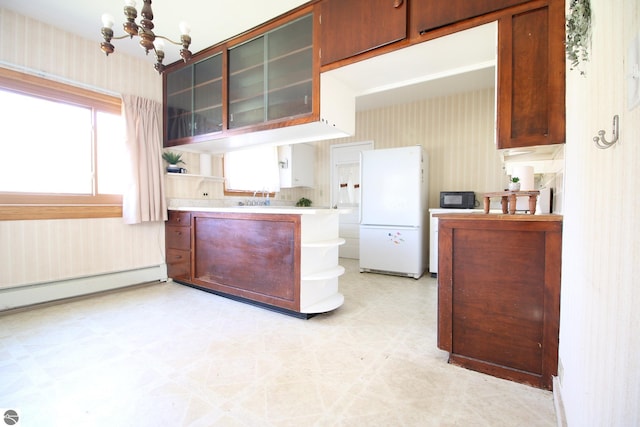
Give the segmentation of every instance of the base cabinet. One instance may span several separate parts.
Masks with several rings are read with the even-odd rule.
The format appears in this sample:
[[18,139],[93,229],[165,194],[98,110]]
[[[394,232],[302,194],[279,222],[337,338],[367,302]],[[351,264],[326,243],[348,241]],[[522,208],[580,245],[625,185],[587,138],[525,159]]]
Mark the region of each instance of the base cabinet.
[[300,217],[285,215],[264,215],[257,219],[247,216],[206,216],[194,214],[194,284],[217,291],[230,294],[294,311],[299,309],[299,273],[300,263],[295,261],[300,258]]
[[189,212],[185,212],[169,211],[169,217],[165,227],[166,260],[168,277],[178,280],[191,280],[191,216]]
[[[338,237],[338,213],[334,210],[320,210],[318,214],[268,213],[270,208],[264,208],[263,213],[244,213],[241,208],[233,212],[222,208],[218,211],[207,212],[194,211],[188,212],[170,211],[170,218],[188,215],[191,223],[189,240],[192,254],[189,264],[179,263],[170,264],[170,256],[177,247],[170,247],[167,239],[167,262],[170,266],[168,275],[178,282],[249,302],[253,302],[303,317],[311,314],[328,312],[341,306],[345,299],[338,289],[338,278],[346,271],[338,263],[338,247],[345,242]],[[176,225],[167,223],[167,236],[172,236],[172,245],[183,236],[175,237]],[[188,269],[188,274],[183,274],[182,269]]]
[[469,214],[467,218],[457,218],[453,215],[439,217],[438,318],[438,347],[449,352],[451,363],[492,375],[546,389],[552,389],[552,378],[557,372],[560,296],[561,236],[562,221],[556,215],[516,215],[514,219],[501,219],[508,215]]

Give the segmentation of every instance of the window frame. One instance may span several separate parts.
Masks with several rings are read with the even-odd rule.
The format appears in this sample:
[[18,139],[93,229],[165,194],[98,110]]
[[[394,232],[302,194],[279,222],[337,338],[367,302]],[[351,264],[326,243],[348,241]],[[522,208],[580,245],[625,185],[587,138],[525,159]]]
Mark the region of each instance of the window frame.
[[[82,195],[47,193],[20,193],[0,192],[0,220],[53,219],[98,218],[105,218],[122,217],[122,195]],[[120,97],[109,95],[60,82],[0,67],[0,89],[26,95],[83,107],[91,108],[94,119],[97,111],[115,114],[121,114],[121,101]],[[94,150],[96,142],[94,137]]]

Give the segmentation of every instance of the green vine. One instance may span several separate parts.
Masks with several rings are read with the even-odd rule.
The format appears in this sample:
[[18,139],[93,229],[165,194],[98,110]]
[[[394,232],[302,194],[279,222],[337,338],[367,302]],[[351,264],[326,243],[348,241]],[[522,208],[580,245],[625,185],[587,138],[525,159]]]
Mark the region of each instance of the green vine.
[[[567,57],[570,62],[570,70],[577,69],[581,62],[585,62],[589,60],[588,52],[591,36],[591,13],[590,0],[571,0],[569,13],[566,19],[566,51]],[[585,73],[582,69],[579,74],[584,75]]]

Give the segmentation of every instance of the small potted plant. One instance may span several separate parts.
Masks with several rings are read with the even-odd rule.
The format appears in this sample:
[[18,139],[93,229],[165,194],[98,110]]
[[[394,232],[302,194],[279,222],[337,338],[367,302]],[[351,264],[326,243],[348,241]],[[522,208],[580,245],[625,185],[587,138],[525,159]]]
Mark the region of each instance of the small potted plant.
[[184,164],[184,162],[181,158],[183,154],[167,151],[162,153],[162,157],[168,164],[167,168],[167,172],[174,173],[181,173],[181,168],[177,165],[181,163]]
[[299,199],[296,204],[297,207],[309,207],[312,205],[312,201],[306,198],[303,197]]
[[508,187],[509,191],[520,191],[520,186],[521,186],[519,177],[513,176],[510,180],[509,185]]

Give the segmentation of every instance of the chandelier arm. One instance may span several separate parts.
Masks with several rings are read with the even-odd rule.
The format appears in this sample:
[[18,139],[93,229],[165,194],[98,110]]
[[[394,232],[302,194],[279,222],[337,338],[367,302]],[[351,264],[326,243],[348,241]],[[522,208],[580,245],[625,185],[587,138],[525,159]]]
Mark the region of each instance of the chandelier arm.
[[126,35],[118,36],[114,36],[113,35],[112,40],[118,40],[127,38],[131,38],[133,37],[128,34],[124,34]]
[[159,38],[167,41],[175,45],[183,46],[181,42],[177,42],[170,39],[164,36],[155,34],[155,38]]

